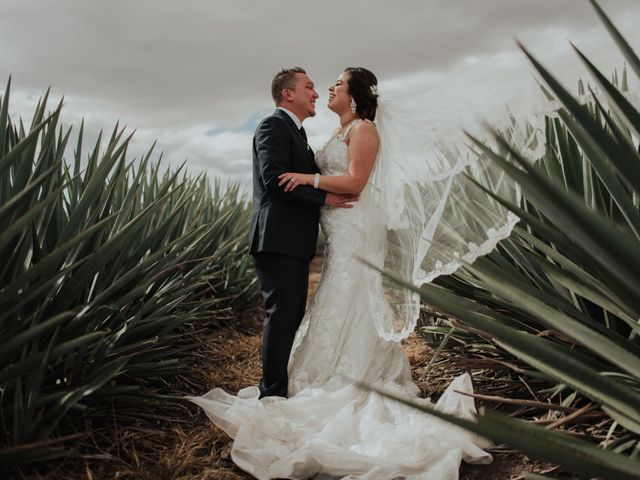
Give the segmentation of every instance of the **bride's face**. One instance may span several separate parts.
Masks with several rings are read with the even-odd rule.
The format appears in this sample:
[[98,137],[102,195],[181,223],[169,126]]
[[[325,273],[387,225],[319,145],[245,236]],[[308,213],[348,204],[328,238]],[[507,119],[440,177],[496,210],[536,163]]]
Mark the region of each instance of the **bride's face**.
[[350,109],[351,97],[348,91],[348,80],[350,75],[349,72],[343,72],[338,78],[334,84],[329,87],[329,97],[327,105],[329,109],[338,114],[348,109]]

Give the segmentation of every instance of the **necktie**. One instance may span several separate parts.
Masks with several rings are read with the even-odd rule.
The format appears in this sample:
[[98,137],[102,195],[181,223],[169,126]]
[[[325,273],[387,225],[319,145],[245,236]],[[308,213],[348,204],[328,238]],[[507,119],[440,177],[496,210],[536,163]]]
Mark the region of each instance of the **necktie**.
[[301,126],[300,131],[304,139],[307,149],[311,150],[310,149],[310,147],[308,143],[306,132],[303,126],[302,128]]

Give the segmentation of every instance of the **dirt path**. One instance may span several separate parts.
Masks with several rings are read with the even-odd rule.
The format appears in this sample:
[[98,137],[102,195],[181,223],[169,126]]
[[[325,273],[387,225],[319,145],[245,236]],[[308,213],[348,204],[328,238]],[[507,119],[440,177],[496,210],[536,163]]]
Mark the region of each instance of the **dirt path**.
[[[527,472],[542,472],[549,471],[551,467],[546,464],[531,461],[527,456],[504,448],[498,448],[493,451],[494,463],[488,466],[475,466],[463,464],[461,468],[461,480],[508,480],[523,479]],[[256,384],[260,377],[260,355],[261,333],[257,332],[243,337],[231,336],[229,350],[243,352],[243,355],[236,355],[228,358],[229,363],[223,368],[233,369],[239,374],[234,378],[229,378],[229,382],[224,388],[234,392],[243,386]],[[418,384],[425,396],[430,396],[435,400],[448,384],[449,378],[462,373],[461,369],[451,368],[443,382],[425,376],[426,366],[434,351],[415,333],[402,343],[411,365],[414,381]],[[220,429],[212,426],[214,436],[220,445],[219,455],[216,459],[220,469],[215,471],[219,476],[210,478],[231,479],[253,479],[234,465],[230,458],[231,440]],[[311,297],[319,281],[322,267],[322,257],[316,257],[312,263],[309,281],[309,298]],[[197,478],[209,478],[205,476]]]
[[[196,405],[187,404],[150,418],[141,418],[132,422],[130,417],[119,426],[119,418],[116,414],[112,425],[98,427],[82,441],[79,450],[87,453],[81,458],[57,464],[55,470],[48,469],[44,474],[30,473],[22,478],[54,480],[76,479],[197,480],[236,480],[253,478],[236,467],[230,457],[232,441],[222,430],[212,424]],[[233,393],[244,387],[257,384],[261,375],[261,332],[262,312],[257,306],[231,324],[210,332],[203,342],[203,349],[192,356],[191,370],[177,380],[173,390],[179,389],[181,394],[202,394],[210,386],[216,386]],[[463,370],[445,362],[444,367],[433,368],[426,375],[426,367],[433,354],[431,348],[416,333],[402,343],[411,365],[414,380],[419,386],[424,396],[431,396],[435,402],[453,376],[460,374]],[[460,479],[465,480],[512,480],[524,478],[524,473],[550,471],[550,465],[533,462],[522,454],[504,449],[495,449],[493,464],[488,466],[462,465]],[[312,262],[310,278],[310,297],[318,284],[323,258],[317,258]]]

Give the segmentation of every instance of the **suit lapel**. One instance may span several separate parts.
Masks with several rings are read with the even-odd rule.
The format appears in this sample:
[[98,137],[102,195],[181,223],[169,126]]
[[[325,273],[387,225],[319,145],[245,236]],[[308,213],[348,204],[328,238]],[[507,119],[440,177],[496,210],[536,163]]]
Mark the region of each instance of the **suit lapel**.
[[275,115],[277,115],[281,118],[284,118],[288,123],[291,129],[293,130],[295,135],[299,142],[299,143],[306,153],[307,159],[310,165],[315,170],[317,170],[317,166],[315,162],[314,154],[304,137],[301,131],[297,127],[297,126],[291,117],[285,112],[280,109],[276,109]]
[[306,142],[302,134],[293,120],[288,114],[280,109],[277,109],[275,114],[286,120],[296,135],[302,145],[306,147]]

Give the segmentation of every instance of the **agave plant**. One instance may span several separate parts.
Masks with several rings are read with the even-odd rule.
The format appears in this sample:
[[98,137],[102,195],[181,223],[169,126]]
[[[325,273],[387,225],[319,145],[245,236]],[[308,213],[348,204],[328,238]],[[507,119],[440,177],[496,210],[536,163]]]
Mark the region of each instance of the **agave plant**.
[[184,326],[216,321],[255,295],[256,286],[243,241],[250,217],[247,204],[237,184],[223,191],[218,182],[213,188],[205,175],[193,178],[180,169],[160,171],[160,162],[150,162],[153,148],[139,161],[126,161],[129,139],[117,125],[106,143],[100,136],[84,161],[82,124],[71,166],[63,159],[72,129],[59,128],[61,105],[46,115],[48,92],[38,104],[28,133],[21,120],[16,126],[8,116],[10,79],[0,104],[0,302],[0,369],[2,434],[0,438],[0,463],[47,459],[67,452],[57,447],[60,421],[72,413],[95,415],[102,405],[146,402],[154,392],[152,380],[181,370],[181,353],[198,345],[184,333]]
[[[489,411],[481,412],[476,422],[468,422],[428,410],[459,425],[533,455],[558,463],[579,475],[616,479],[640,479],[640,264],[640,157],[636,143],[640,135],[640,113],[579,49],[574,48],[607,99],[608,107],[594,93],[592,103],[582,106],[525,48],[521,47],[545,84],[545,93],[562,103],[557,115],[546,119],[546,154],[537,163],[525,158],[511,146],[508,137],[492,129],[496,150],[470,135],[477,153],[493,160],[520,185],[524,198],[519,206],[487,192],[522,219],[510,238],[502,242],[497,250],[431,285],[418,289],[425,302],[461,323],[462,336],[478,335],[492,342],[485,347],[508,353],[529,365],[537,376],[542,376],[564,388],[570,388],[600,407],[610,419],[611,431],[619,429],[617,441],[600,446]],[[640,60],[595,1],[591,2],[632,68],[640,76]],[[438,326],[430,332],[452,332]]]

